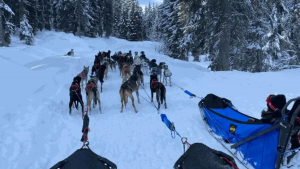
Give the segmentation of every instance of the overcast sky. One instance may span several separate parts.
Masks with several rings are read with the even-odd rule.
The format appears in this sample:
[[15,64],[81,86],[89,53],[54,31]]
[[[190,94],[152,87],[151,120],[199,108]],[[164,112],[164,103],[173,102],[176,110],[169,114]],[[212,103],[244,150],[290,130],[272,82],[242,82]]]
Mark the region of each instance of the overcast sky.
[[148,5],[150,1],[151,4],[154,3],[160,4],[164,1],[162,0],[138,0],[140,5],[145,6],[143,5]]

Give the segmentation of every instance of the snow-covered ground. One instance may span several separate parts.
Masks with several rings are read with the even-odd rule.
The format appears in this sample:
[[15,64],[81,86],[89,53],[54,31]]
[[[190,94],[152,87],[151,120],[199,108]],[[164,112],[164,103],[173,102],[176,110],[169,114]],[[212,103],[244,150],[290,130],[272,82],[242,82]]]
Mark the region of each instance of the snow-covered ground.
[[[236,71],[226,72],[212,72],[201,66],[208,63],[199,63],[179,61],[160,54],[155,51],[155,47],[160,44],[152,42],[130,42],[114,38],[107,39],[101,38],[93,39],[75,37],[71,34],[52,32],[42,32],[37,35],[34,46],[28,46],[14,38],[10,48],[0,48],[1,80],[0,89],[1,96],[0,103],[0,160],[1,168],[12,169],[36,169],[49,168],[59,161],[69,156],[83,144],[80,142],[82,125],[81,112],[76,109],[70,117],[68,110],[69,95],[68,91],[73,78],[83,70],[83,66],[90,66],[90,72],[95,55],[100,51],[120,51],[124,52],[145,51],[148,58],[166,62],[173,74],[172,79],[175,84],[202,97],[209,93],[213,93],[231,100],[240,111],[255,117],[259,118],[261,110],[266,106],[266,97],[270,94],[285,94],[288,100],[300,95],[299,86],[300,69],[261,73],[249,73]],[[135,103],[138,111],[137,115],[130,104],[120,113],[121,104],[118,91],[121,85],[121,79],[118,72],[110,71],[103,85],[103,93],[101,93],[102,115],[95,108],[90,116],[90,126],[91,130],[89,134],[90,146],[94,152],[112,161],[121,169],[170,169],[183,152],[182,144],[179,138],[172,139],[170,132],[162,122],[155,108],[141,97],[148,98],[146,93],[140,88],[141,104]],[[191,99],[179,88],[174,85],[167,87],[167,99],[168,109],[162,109],[161,113],[166,114],[170,120],[174,122],[177,130],[182,136],[186,136],[190,143],[202,142],[212,148],[228,153],[207,131],[201,117],[197,106],[199,99]],[[72,47],[75,52],[75,58],[63,57]],[[146,91],[150,95],[149,84],[145,84]],[[145,81],[149,82],[149,77],[145,76]],[[300,160],[299,155],[294,161]],[[239,168],[245,167],[238,163]],[[85,95],[83,91],[83,97],[85,102]]]

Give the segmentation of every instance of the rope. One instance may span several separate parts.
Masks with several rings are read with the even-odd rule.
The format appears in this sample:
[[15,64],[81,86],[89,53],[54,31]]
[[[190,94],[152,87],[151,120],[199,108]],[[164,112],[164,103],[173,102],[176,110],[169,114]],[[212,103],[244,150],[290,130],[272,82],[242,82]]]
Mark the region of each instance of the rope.
[[83,120],[83,124],[82,135],[81,140],[83,143],[82,147],[81,148],[81,149],[86,146],[87,147],[89,148],[88,136],[88,132],[90,132],[89,124],[89,120],[88,113],[83,112],[84,117]]
[[[149,101],[141,95],[139,93],[139,97],[140,96],[150,104],[154,106],[156,109],[157,110],[159,110],[157,106],[156,106],[154,102],[151,102]],[[150,96],[149,96],[143,87],[142,87],[145,92],[150,100],[151,100]],[[126,85],[128,87],[133,91],[134,91],[130,86]]]
[[[87,114],[88,110],[88,106],[87,109],[83,112],[82,113],[82,119],[84,119],[84,115],[86,111]],[[82,104],[83,105],[84,105],[83,101],[82,101],[77,93],[78,92],[75,92],[78,98]]]
[[184,88],[183,88],[179,86],[173,82],[172,83],[183,91],[184,91]]
[[192,98],[195,97],[200,99],[204,99],[202,97],[196,96],[196,95],[192,93],[187,90],[186,90],[173,82],[170,83],[172,83],[183,91],[187,94]]
[[[168,120],[166,115],[165,114],[161,114],[162,121],[165,123],[170,130],[171,132],[171,136],[174,140],[177,134],[177,136],[179,136],[182,142],[184,149],[184,153],[185,151],[185,144],[189,145],[188,146],[192,145],[187,141],[187,139],[186,137],[182,137],[176,130],[173,121],[172,123]],[[191,96],[192,97],[190,98],[195,97],[202,99],[202,98],[195,95],[190,92],[179,86],[173,82],[172,82],[173,84],[182,90],[187,94]],[[157,110],[159,110],[157,106],[152,101],[152,103],[150,102],[145,98],[141,95],[139,95],[149,103],[154,106]],[[150,96],[149,96],[144,87],[142,87],[142,88],[150,100],[151,100]],[[125,85],[129,88],[133,91],[134,91],[129,85]],[[148,84],[147,82],[146,84]]]
[[[82,134],[83,132],[82,136],[84,139],[83,144],[81,148],[81,149],[85,146],[87,146],[89,149],[88,144],[89,146],[88,138],[87,138],[85,133],[87,129],[89,133],[90,131],[90,129],[91,128],[87,127],[83,130]],[[86,143],[87,143],[87,144],[86,145]]]

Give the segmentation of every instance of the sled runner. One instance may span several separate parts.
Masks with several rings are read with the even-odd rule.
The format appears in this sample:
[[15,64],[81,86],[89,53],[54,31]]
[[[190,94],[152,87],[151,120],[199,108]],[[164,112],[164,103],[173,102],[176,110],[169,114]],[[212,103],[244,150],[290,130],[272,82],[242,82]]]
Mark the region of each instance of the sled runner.
[[[238,111],[228,99],[219,97],[213,94],[209,94],[198,103],[204,122],[205,121],[208,126],[210,131],[215,135],[217,139],[222,140],[219,142],[224,144],[228,143],[225,147],[230,146],[231,149],[235,149],[235,155],[239,153],[240,157],[239,160],[245,162],[244,165],[247,163],[251,164],[256,169],[279,169],[281,165],[285,164],[286,157],[292,152],[298,150],[299,146],[296,149],[290,150],[290,140],[292,135],[300,129],[297,121],[297,117],[300,111],[300,105],[299,107],[300,98],[292,99],[286,103],[280,112],[281,116],[272,124],[263,122],[263,121],[246,115]],[[286,108],[295,101],[293,108],[290,111]]]

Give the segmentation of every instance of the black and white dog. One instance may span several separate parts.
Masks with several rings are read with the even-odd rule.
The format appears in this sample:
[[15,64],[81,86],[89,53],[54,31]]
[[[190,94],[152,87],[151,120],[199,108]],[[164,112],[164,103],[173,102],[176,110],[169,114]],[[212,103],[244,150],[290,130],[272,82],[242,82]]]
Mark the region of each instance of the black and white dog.
[[72,48],[71,51],[70,51],[64,56],[74,56],[74,50]]
[[82,100],[81,90],[80,87],[81,77],[77,76],[73,78],[73,81],[69,89],[70,100],[69,105],[69,114],[73,113],[72,112],[72,108],[71,108],[73,104],[74,103],[77,110],[78,110],[78,102],[80,103],[82,108],[82,113],[84,110],[84,104]]

